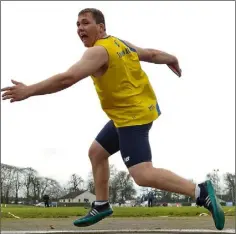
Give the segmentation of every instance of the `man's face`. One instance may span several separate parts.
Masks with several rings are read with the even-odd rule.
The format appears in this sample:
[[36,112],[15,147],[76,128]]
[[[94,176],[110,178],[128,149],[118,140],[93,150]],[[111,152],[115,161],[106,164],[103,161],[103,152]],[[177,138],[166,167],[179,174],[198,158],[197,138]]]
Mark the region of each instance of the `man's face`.
[[77,32],[79,36],[85,47],[92,47],[94,44],[99,38],[100,30],[101,30],[101,26],[97,24],[92,15],[93,14],[88,12],[78,16],[77,27]]

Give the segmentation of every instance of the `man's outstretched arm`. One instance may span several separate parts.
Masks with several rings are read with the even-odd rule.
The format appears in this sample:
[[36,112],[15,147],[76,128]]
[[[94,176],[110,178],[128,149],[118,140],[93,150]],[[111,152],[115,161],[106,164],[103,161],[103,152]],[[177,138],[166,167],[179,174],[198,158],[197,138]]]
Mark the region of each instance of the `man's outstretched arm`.
[[106,50],[102,47],[97,46],[87,49],[79,62],[76,63],[66,71],[62,73],[53,76],[47,79],[35,84],[27,86],[21,83],[16,81],[11,82],[16,85],[9,87],[7,87],[0,90],[4,92],[2,96],[4,100],[11,99],[11,102],[23,100],[31,96],[42,95],[54,93],[65,89],[71,86],[81,80],[91,75],[104,65],[108,60],[108,55]]
[[125,41],[126,44],[131,47],[135,49],[139,57],[139,60],[142,61],[157,64],[164,64],[168,65],[171,69],[174,68],[175,68],[179,76],[181,76],[181,70],[179,66],[178,59],[174,56],[165,52],[159,50],[153,49],[149,49],[138,47],[134,45],[129,42]]

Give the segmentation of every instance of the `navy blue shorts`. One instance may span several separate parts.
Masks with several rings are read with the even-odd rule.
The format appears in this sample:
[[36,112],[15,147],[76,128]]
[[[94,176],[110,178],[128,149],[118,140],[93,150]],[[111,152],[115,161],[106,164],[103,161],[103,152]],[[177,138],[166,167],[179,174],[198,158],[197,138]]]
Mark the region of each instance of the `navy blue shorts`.
[[96,137],[96,141],[111,155],[119,151],[120,150],[123,160],[125,164],[128,168],[137,164],[144,162],[152,162],[152,157],[151,150],[149,142],[149,131],[152,126],[152,122],[148,124],[116,128],[113,121],[109,121],[100,132]]

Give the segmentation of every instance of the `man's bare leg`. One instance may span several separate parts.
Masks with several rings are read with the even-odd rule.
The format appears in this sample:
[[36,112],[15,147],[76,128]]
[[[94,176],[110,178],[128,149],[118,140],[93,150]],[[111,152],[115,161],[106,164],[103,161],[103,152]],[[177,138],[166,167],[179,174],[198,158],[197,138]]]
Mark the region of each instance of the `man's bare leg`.
[[[168,170],[160,168],[154,168],[151,162],[144,162],[129,168],[129,171],[132,176],[137,184],[141,186],[151,187],[171,192],[173,192],[189,196],[194,198],[196,185],[190,181],[183,178],[179,176]],[[109,178],[109,165],[108,160],[109,154],[98,142],[94,141],[91,146],[89,151],[89,155],[92,166],[96,195],[96,200],[100,200],[104,201],[109,199],[109,188],[108,184]]]
[[160,168],[154,168],[151,162],[145,162],[133,166],[129,168],[129,171],[131,175],[134,179],[137,184],[141,186],[155,188],[171,192],[173,192],[189,196],[194,198],[195,196],[195,192],[196,184],[192,183],[192,182],[181,177],[168,170]]
[[109,184],[108,186],[109,178],[109,168],[108,157],[111,155],[95,140],[92,144],[89,150],[89,156],[92,166],[94,181],[95,188],[96,200],[92,205],[92,207],[90,211],[89,211],[87,215],[74,221],[74,225],[80,227],[90,226],[91,225],[112,214],[113,212],[108,200],[109,198]]
[[225,217],[224,212],[221,206],[217,201],[217,198],[213,187],[211,181],[206,181],[203,183],[197,185],[188,180],[185,179],[177,175],[172,172],[165,169],[159,168],[154,168],[151,162],[143,162],[145,163],[140,163],[130,167],[129,170],[130,173],[138,185],[143,186],[150,187],[177,193],[189,196],[196,199],[196,205],[203,206],[211,212],[215,225],[218,230],[223,230],[225,222]]
[[96,141],[94,141],[91,146],[89,150],[89,156],[92,166],[93,175],[95,188],[96,196],[96,200],[99,201],[108,201],[109,197],[109,188],[108,184],[109,180],[109,168],[108,157],[111,155]]

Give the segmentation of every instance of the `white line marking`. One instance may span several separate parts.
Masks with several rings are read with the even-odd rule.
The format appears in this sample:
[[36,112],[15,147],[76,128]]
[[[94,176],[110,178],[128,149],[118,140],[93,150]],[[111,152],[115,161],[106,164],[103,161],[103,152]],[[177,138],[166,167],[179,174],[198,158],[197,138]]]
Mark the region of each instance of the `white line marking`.
[[47,231],[1,231],[2,234],[84,234],[91,233],[89,234],[106,233],[156,233],[183,234],[200,234],[204,233],[213,234],[220,234],[218,233],[225,234],[230,234],[235,233],[235,229],[227,229],[220,231],[216,230],[198,229],[156,229],[152,230],[148,229],[143,229],[136,230],[128,229],[125,229],[121,230],[70,230]]

